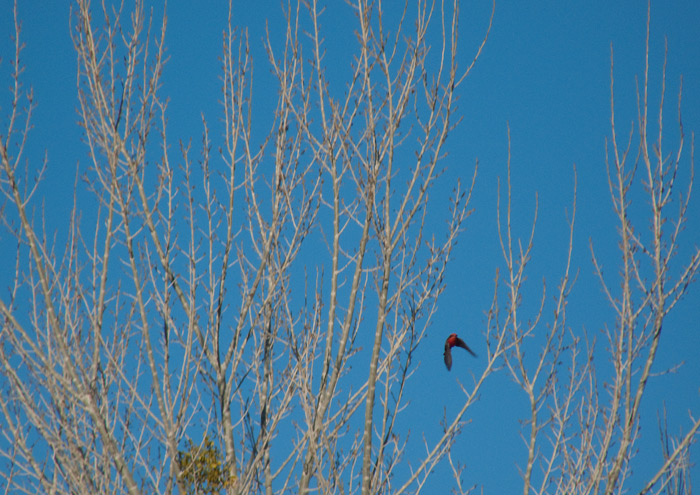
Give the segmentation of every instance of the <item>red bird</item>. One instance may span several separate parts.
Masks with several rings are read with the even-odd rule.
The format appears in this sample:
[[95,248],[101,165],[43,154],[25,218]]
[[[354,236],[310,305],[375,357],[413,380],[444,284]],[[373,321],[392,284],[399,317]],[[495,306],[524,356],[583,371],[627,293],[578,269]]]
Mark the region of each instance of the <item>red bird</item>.
[[456,346],[464,349],[468,351],[472,356],[476,357],[476,355],[466,344],[463,340],[458,337],[456,333],[451,333],[446,340],[444,350],[444,362],[449,372],[452,366],[452,361],[451,348]]

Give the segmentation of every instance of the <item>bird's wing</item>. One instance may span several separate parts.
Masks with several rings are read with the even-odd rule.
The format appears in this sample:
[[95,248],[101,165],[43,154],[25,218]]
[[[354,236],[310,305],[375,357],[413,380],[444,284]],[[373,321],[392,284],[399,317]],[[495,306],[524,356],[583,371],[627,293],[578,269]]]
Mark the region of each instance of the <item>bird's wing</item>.
[[444,358],[444,362],[446,366],[448,371],[451,370],[452,362],[451,350],[450,349],[449,343],[445,343]]
[[457,337],[455,343],[455,345],[464,349],[468,351],[472,356],[476,357],[476,355],[467,345],[461,338]]

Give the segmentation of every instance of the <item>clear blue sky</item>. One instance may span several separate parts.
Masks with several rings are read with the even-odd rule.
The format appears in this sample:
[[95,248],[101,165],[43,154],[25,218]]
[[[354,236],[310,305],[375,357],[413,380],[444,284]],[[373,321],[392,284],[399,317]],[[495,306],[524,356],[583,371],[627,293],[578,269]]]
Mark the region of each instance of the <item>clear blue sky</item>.
[[[543,277],[552,292],[563,270],[568,239],[566,211],[571,211],[574,163],[578,173],[578,213],[575,234],[574,269],[581,271],[569,303],[569,324],[575,333],[585,328],[604,351],[603,325],[614,325],[612,314],[594,274],[588,243],[590,238],[613,277],[618,272],[616,225],[606,181],[604,139],[610,135],[610,45],[614,48],[617,132],[625,136],[636,117],[635,77],[643,74],[647,3],[634,1],[557,2],[551,1],[499,2],[488,42],[470,78],[463,85],[459,109],[464,122],[450,136],[447,172],[432,195],[449,192],[454,177],[470,178],[477,157],[480,169],[472,205],[475,209],[454,253],[445,292],[428,338],[418,351],[419,369],[410,385],[414,439],[436,437],[443,412],[454,413],[463,401],[454,381],[469,384],[484,362],[485,313],[491,304],[495,268],[502,265],[496,229],[496,180],[506,174],[507,124],[511,131],[512,171],[515,232],[523,238],[528,235],[537,191],[541,208],[524,309],[532,314],[540,298]],[[46,152],[50,166],[40,195],[46,203],[48,223],[63,221],[70,205],[77,161],[85,168],[89,158],[78,127],[75,56],[69,32],[69,2],[20,2],[25,85],[33,88],[36,107],[28,157],[36,164]],[[219,122],[221,32],[226,28],[227,4],[210,0],[194,2],[168,2],[168,60],[162,93],[170,96],[169,133],[174,147],[179,139],[200,143],[202,113],[209,122]],[[526,415],[526,398],[504,373],[489,382],[453,452],[466,466],[465,485],[483,485],[487,494],[520,492],[518,468],[527,460],[518,420]],[[667,151],[675,145],[679,78],[683,74],[683,118],[686,140],[684,166],[688,165],[691,133],[700,129],[700,2],[688,0],[654,1],[651,8],[650,113],[656,116],[665,36],[668,41],[666,116]],[[663,399],[667,403],[673,433],[688,426],[688,409],[700,413],[700,286],[694,286],[665,325],[657,371],[684,361],[678,372],[651,380],[636,477],[659,467],[656,412]],[[264,94],[272,82],[262,44],[266,18],[274,37],[283,31],[278,1],[235,2],[234,23],[249,30],[254,66],[255,95]],[[469,63],[487,26],[491,2],[480,0],[461,4],[461,65]],[[7,113],[12,24],[11,1],[1,0],[0,35],[2,117]],[[324,28],[329,53],[342,51],[353,32],[340,28],[351,12],[344,2],[330,2]],[[458,355],[451,374],[446,373],[441,357],[444,338],[451,331],[458,331],[481,356],[477,360]],[[700,199],[695,194],[680,256],[686,258],[700,242]],[[438,467],[425,493],[446,493],[449,470],[445,465]],[[633,208],[646,208],[645,198],[638,196]],[[266,111],[264,98],[258,96],[259,110]],[[687,185],[688,169],[682,171],[682,183]],[[10,282],[0,274],[0,287]]]

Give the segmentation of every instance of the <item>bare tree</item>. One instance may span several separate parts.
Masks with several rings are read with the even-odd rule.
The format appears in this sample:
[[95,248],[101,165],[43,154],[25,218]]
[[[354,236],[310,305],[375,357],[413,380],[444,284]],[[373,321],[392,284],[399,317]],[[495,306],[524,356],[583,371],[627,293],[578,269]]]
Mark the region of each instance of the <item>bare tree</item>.
[[[33,106],[32,96],[21,87],[21,33],[17,10],[12,104],[2,141],[3,189],[10,214],[5,224],[17,243],[15,279],[8,296],[2,298],[3,451],[8,489],[52,493],[166,493],[205,490],[191,483],[193,469],[203,462],[202,479],[216,480],[205,489],[234,492],[420,492],[429,472],[450,449],[475,392],[465,395],[464,406],[422,458],[405,460],[405,429],[398,427],[414,353],[433,317],[451,252],[466,217],[472,188],[456,184],[444,232],[426,223],[431,187],[440,176],[446,138],[460,120],[455,114],[458,90],[480,54],[488,32],[468,68],[457,67],[458,6],[420,2],[416,11],[406,3],[399,15],[385,16],[380,5],[360,1],[353,5],[357,23],[357,41],[351,76],[338,96],[325,71],[321,9],[315,2],[286,5],[287,33],[282,49],[268,37],[268,58],[278,82],[277,105],[264,137],[253,132],[252,95],[251,59],[246,33],[234,31],[231,15],[224,36],[222,63],[223,143],[212,139],[205,119],[198,165],[193,163],[190,144],[181,143],[179,156],[173,157],[167,129],[167,102],[159,91],[165,64],[166,18],[147,17],[141,1],[128,13],[124,4],[97,6],[78,0],[71,32],[79,63],[78,92],[81,121],[91,163],[77,187],[64,252],[31,212],[36,187],[21,167]],[[429,30],[442,30],[443,50],[430,53],[427,36]],[[410,460],[414,468],[409,476],[394,476],[395,467]],[[363,354],[357,341],[373,334],[371,349]],[[221,442],[223,454],[220,466],[209,433]],[[184,440],[201,438],[199,447]]]
[[[247,31],[235,29],[231,6],[222,44],[221,115],[203,117],[201,144],[174,143],[168,132],[168,101],[160,86],[166,63],[167,15],[146,14],[144,2],[93,5],[87,0],[76,0],[71,34],[78,59],[77,98],[90,167],[76,173],[74,204],[63,233],[53,235],[38,212],[45,164],[27,163],[28,132],[33,124],[33,94],[22,87],[21,27],[16,6],[11,100],[0,139],[4,237],[17,243],[12,283],[0,298],[3,322],[0,337],[0,472],[8,493],[422,493],[431,472],[441,461],[450,465],[459,494],[475,491],[462,483],[462,466],[451,449],[488,377],[505,368],[525,392],[530,408],[523,493],[611,493],[624,491],[637,439],[641,403],[666,317],[692,282],[700,265],[698,250],[677,275],[668,268],[688,215],[689,189],[675,218],[669,211],[684,140],[670,159],[661,152],[661,113],[656,147],[647,145],[647,64],[639,107],[639,157],[630,167],[627,150],[619,150],[611,96],[612,134],[608,164],[610,191],[621,224],[622,292],[616,293],[599,267],[600,279],[618,317],[607,334],[615,379],[600,385],[593,362],[594,343],[567,324],[566,311],[574,281],[572,259],[576,191],[569,226],[569,248],[551,319],[545,322],[546,293],[529,323],[522,313],[522,287],[534,243],[535,222],[523,247],[511,222],[510,172],[507,181],[507,203],[498,217],[505,268],[499,275],[485,333],[488,349],[482,373],[462,389],[456,414],[445,419],[442,434],[419,454],[408,446],[410,429],[404,422],[407,382],[416,368],[414,355],[435,315],[455,243],[469,215],[477,167],[467,185],[456,183],[447,209],[438,212],[429,195],[442,174],[447,138],[461,122],[456,110],[459,91],[486,43],[494,14],[469,66],[458,66],[459,3],[408,2],[389,13],[378,2],[352,2],[356,36],[345,81],[329,73],[322,6],[313,0],[283,4],[286,27],[282,44],[276,36],[266,37],[267,62],[276,80],[276,95],[258,95]],[[644,492],[687,487],[689,452],[700,422],[694,418],[686,434],[674,439],[662,425],[664,463],[650,476]],[[642,170],[650,202],[653,237],[638,237],[627,212],[631,184]],[[270,116],[253,112],[253,97],[276,102]],[[534,360],[524,350],[533,335],[545,336]],[[442,41],[440,48],[428,44],[436,32]]]
[[[561,280],[554,295],[551,317],[547,318],[547,294],[543,287],[539,310],[534,314],[522,314],[523,284],[532,253],[538,206],[527,242],[518,241],[511,222],[510,162],[508,166],[507,205],[505,213],[499,211],[499,230],[505,265],[505,293],[497,286],[492,310],[497,333],[506,331],[509,345],[505,357],[506,368],[529,400],[529,412],[524,433],[527,455],[523,471],[523,493],[598,494],[627,493],[640,433],[641,404],[657,355],[665,319],[684,294],[700,269],[700,250],[696,247],[679,271],[673,269],[683,229],[689,218],[688,208],[693,184],[693,143],[688,160],[683,156],[684,138],[681,116],[681,88],[678,95],[678,124],[680,139],[673,153],[663,152],[663,120],[666,68],[664,59],[656,141],[650,146],[648,133],[649,33],[650,15],[648,11],[647,24],[646,58],[641,91],[637,91],[638,121],[622,147],[616,131],[612,49],[611,54],[611,136],[607,146],[607,165],[610,194],[619,225],[620,276],[616,284],[603,271],[591,242],[593,264],[609,303],[614,310],[615,318],[605,329],[607,360],[613,369],[610,374],[595,367],[593,356],[602,357],[601,350],[595,348],[595,339],[567,325],[566,312],[574,280],[571,269],[576,198],[576,185],[570,221],[569,249]],[[664,461],[655,472],[649,474],[640,493],[689,493],[689,448],[697,438],[700,421],[695,411],[684,434],[674,438],[663,423],[661,429]],[[641,226],[635,227],[628,209],[638,181],[642,182],[649,206],[651,237],[640,236]],[[679,193],[677,181],[685,160],[689,163],[688,189]],[[534,348],[527,342],[536,334],[540,335],[541,346]]]

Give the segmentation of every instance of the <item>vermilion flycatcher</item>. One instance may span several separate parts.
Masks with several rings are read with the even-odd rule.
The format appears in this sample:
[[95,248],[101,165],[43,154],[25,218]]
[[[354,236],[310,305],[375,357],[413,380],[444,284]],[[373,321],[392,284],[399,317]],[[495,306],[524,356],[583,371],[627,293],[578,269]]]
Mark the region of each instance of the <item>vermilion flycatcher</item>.
[[456,333],[451,333],[446,340],[444,350],[444,362],[449,372],[452,366],[452,361],[451,348],[456,346],[464,349],[468,351],[472,356],[476,357],[476,355],[466,344],[463,340],[458,337]]

